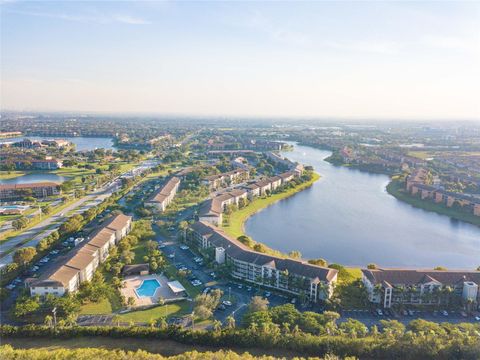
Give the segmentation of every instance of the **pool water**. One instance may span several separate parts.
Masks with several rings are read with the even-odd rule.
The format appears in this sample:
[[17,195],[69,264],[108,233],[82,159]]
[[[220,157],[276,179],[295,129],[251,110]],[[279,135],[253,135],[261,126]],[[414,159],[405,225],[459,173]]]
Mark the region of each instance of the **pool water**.
[[160,283],[155,279],[151,279],[147,280],[144,280],[140,286],[140,287],[136,288],[136,292],[138,296],[139,297],[150,297],[154,296],[156,290],[161,287]]

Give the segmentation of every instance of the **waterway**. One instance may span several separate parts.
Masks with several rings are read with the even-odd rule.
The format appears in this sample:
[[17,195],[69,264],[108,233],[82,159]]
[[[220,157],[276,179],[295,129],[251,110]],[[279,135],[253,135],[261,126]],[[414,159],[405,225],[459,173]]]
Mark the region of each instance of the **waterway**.
[[0,139],[0,143],[9,142],[16,142],[27,138],[31,140],[43,140],[64,139],[75,144],[77,151],[86,151],[98,149],[102,148],[105,149],[114,149],[113,142],[112,138],[104,137],[64,137],[60,136],[56,137],[49,137],[27,136],[20,137]]
[[398,200],[386,192],[385,188],[389,181],[388,176],[363,172],[343,167],[336,167],[323,160],[332,153],[304,146],[295,146],[294,150],[282,154],[290,159],[313,167],[323,177],[311,187],[289,198],[278,202],[249,218],[245,225],[245,232],[257,241],[284,252],[299,250],[305,258],[323,258],[330,262],[334,262],[352,266],[365,266],[372,262],[384,267],[400,267],[431,268],[435,266],[444,266],[451,269],[476,269],[480,264],[480,227],[450,219],[449,217],[419,209]]

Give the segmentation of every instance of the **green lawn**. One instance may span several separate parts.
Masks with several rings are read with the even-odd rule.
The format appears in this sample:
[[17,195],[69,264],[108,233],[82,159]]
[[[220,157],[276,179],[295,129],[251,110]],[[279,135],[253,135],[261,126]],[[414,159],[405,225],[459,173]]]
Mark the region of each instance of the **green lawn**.
[[106,299],[102,299],[97,303],[91,303],[83,305],[82,305],[80,310],[79,315],[90,314],[111,314],[113,310],[111,304],[109,300],[105,298]]
[[0,179],[9,179],[19,177],[25,175],[26,173],[22,171],[1,171],[0,174]]
[[253,201],[246,207],[232,213],[229,218],[229,225],[224,227],[223,230],[228,234],[235,238],[244,235],[244,224],[247,219],[254,214],[278,201],[289,197],[300,191],[304,190],[310,186],[320,178],[320,174],[314,173],[312,178],[310,181],[303,183],[296,187],[287,191],[264,198],[258,198]]
[[119,315],[122,322],[127,322],[131,321],[136,322],[148,322],[152,320],[156,320],[166,315],[168,318],[173,316],[177,317],[185,315],[190,313],[191,303],[187,301],[183,301],[164,305],[142,310],[133,311],[128,313]]

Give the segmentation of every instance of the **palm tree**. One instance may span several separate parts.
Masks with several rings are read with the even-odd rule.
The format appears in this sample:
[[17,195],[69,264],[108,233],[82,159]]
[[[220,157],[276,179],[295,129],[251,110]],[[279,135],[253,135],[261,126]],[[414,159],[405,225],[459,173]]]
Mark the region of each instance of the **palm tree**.
[[44,324],[49,327],[52,327],[53,325],[53,317],[50,315],[46,315],[44,320]]
[[226,319],[226,324],[227,328],[232,329],[236,328],[235,327],[235,321],[234,317],[230,315]]
[[120,315],[116,314],[112,317],[111,322],[116,324],[116,326],[119,326],[120,324],[121,319]]
[[222,323],[218,320],[214,320],[213,323],[213,328],[215,332],[219,332],[221,331]]

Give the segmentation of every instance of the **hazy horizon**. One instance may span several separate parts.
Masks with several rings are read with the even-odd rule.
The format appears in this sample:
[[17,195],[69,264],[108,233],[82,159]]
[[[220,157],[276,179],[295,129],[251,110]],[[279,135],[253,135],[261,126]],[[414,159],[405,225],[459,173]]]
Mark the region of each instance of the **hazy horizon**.
[[169,2],[38,2],[2,1],[1,6],[1,107],[12,111],[55,112],[196,117],[271,118],[358,121],[404,120],[413,121],[478,121],[480,117],[480,20],[480,3],[461,2]]

